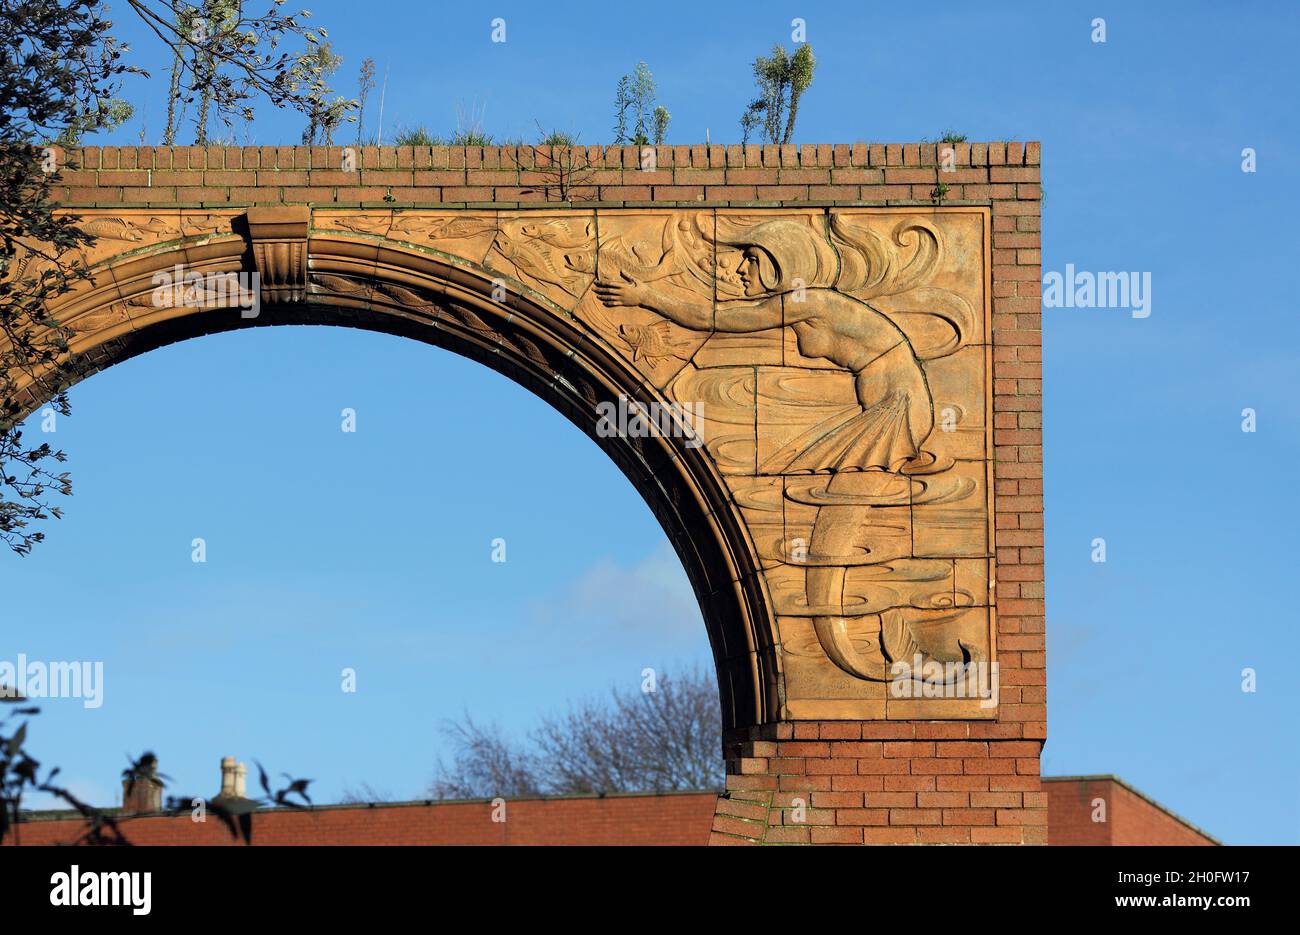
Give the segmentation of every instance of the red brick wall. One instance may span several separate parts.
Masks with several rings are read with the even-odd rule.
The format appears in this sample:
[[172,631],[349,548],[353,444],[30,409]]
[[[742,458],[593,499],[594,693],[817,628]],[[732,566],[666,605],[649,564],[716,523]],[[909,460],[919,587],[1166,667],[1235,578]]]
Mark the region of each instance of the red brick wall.
[[[270,811],[253,816],[253,845],[705,845],[717,798],[715,793],[685,793],[681,794],[590,798],[517,800],[506,803],[505,822],[492,821],[493,805],[482,802],[329,807],[308,811]],[[211,816],[201,824],[184,817],[129,818],[121,826],[129,840],[136,845],[213,845],[234,843],[221,822]],[[26,821],[18,829],[22,845],[71,844],[83,825],[76,819]]]
[[[600,798],[521,800],[507,804],[506,823],[492,823],[492,805],[482,802],[361,806],[329,806],[310,811],[269,811],[254,817],[254,845],[520,844],[699,845],[709,843],[711,824],[728,826],[727,842],[746,834],[745,822],[762,821],[770,841],[833,841],[983,843],[1012,837],[996,816],[1026,796],[1047,795],[1050,845],[1154,845],[1205,846],[1219,843],[1113,777],[1042,779],[1043,793],[1028,791],[1037,778],[1007,771],[996,756],[981,764],[976,743],[934,740],[936,758],[916,758],[917,749],[890,745],[909,741],[826,741],[789,741],[782,749],[810,769],[826,769],[811,786],[830,785],[830,790],[800,791],[791,773],[790,788],[773,796],[780,816],[793,809],[794,798],[807,797],[810,811],[833,811],[842,824],[816,824],[817,814],[803,823],[768,821],[766,803],[761,813],[739,796],[724,799],[722,815],[715,817],[716,796],[709,792]],[[122,827],[132,843],[143,845],[213,845],[234,843],[218,820],[195,824],[188,817],[127,819]],[[71,843],[82,827],[78,819],[62,818],[24,822],[19,835],[24,846]],[[835,745],[852,748],[855,772],[836,771]],[[1107,800],[1107,822],[1091,821],[1097,797]]]
[[[1001,701],[996,722],[792,722],[769,725],[727,739],[730,796],[720,801],[713,840],[1047,843],[1046,803],[1037,779],[1038,751],[1046,737],[1042,477],[1039,143],[954,143],[954,172],[940,172],[942,144],[871,144],[658,146],[654,171],[642,171],[636,147],[585,147],[577,151],[591,168],[573,179],[572,198],[586,204],[634,206],[934,205],[937,183],[948,185],[942,204],[989,206],[992,217],[991,269],[997,590],[997,650]],[[356,171],[342,171],[343,147],[89,147],[79,152],[79,169],[65,171],[59,197],[71,206],[226,206],[296,203],[385,207],[516,208],[554,200],[555,153],[534,147],[369,147],[356,151]],[[789,799],[812,796],[805,827],[787,824]]]
[[1108,811],[1113,798],[1110,794],[1110,782],[1084,783],[1043,781],[1043,786],[1048,798],[1049,832],[1049,844],[1081,846],[1110,846],[1112,823],[1092,821],[1093,801],[1099,795],[1107,799]]
[[[1053,845],[1101,846],[1163,845],[1182,846],[1212,846],[1220,843],[1166,810],[1127,785],[1111,777],[1086,777],[1078,779],[1052,779],[1044,782],[1049,804],[1049,843]],[[1094,821],[1098,799],[1105,803],[1105,822]]]

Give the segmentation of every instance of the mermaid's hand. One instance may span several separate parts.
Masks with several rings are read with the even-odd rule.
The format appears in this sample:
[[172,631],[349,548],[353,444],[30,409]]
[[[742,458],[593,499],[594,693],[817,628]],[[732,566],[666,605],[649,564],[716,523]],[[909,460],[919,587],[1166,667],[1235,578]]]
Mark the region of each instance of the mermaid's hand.
[[631,307],[644,306],[648,294],[646,288],[625,274],[620,272],[621,282],[610,282],[596,281],[593,286],[597,296],[604,305],[610,307],[620,306]]

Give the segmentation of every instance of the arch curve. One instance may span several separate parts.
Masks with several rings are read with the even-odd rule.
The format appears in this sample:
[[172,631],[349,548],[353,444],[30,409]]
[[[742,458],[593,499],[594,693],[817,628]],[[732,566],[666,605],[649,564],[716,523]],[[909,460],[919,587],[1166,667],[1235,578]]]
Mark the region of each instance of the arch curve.
[[[57,391],[109,366],[171,343],[239,328],[302,324],[346,326],[406,337],[446,349],[491,367],[550,403],[604,450],[632,482],[663,527],[686,570],[703,615],[716,665],[724,729],[746,728],[780,718],[781,676],[777,635],[756,551],[740,512],[705,448],[675,436],[603,436],[598,431],[601,403],[669,404],[670,400],[581,321],[521,282],[502,291],[502,277],[462,256],[424,249],[393,239],[338,230],[316,230],[280,241],[265,236],[251,210],[247,219],[231,214],[227,232],[176,238],[139,249],[118,250],[99,262],[91,256],[91,277],[55,304],[52,317],[74,329],[68,381],[53,386],[39,373],[26,380],[22,392],[23,416],[37,409]],[[159,278],[178,269],[205,277],[260,274],[258,314],[246,318],[237,305],[159,304],[154,298]]]

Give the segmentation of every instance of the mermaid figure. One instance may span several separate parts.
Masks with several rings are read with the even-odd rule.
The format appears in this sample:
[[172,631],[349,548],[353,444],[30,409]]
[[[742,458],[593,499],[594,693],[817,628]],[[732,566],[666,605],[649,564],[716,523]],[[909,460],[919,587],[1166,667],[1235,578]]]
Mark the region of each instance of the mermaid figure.
[[[718,241],[743,250],[737,271],[746,298],[718,301],[715,316],[713,303],[670,296],[620,271],[618,281],[596,281],[592,287],[604,306],[643,307],[692,330],[743,334],[792,327],[802,356],[827,360],[853,374],[860,411],[851,411],[819,425],[783,446],[759,466],[760,474],[831,473],[826,492],[827,505],[819,507],[808,546],[807,598],[818,639],[830,659],[843,670],[864,679],[888,680],[888,666],[870,658],[852,644],[843,605],[846,568],[833,562],[858,550],[869,508],[864,503],[863,471],[898,473],[922,459],[922,446],[934,427],[933,402],[924,372],[907,336],[887,316],[829,285],[814,285],[827,280],[825,253],[808,227],[786,220],[772,220],[755,225],[734,241]],[[907,644],[900,610],[882,613],[882,653],[888,659]],[[795,277],[798,271],[809,277],[810,285]]]

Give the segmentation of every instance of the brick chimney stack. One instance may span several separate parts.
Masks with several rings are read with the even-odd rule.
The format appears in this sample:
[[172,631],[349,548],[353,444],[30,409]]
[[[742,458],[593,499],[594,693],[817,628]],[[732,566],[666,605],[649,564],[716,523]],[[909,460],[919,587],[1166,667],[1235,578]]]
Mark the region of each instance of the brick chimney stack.
[[126,814],[156,813],[162,811],[162,796],[163,782],[157,777],[157,758],[153,755],[147,752],[140,760],[137,768],[133,773],[126,775],[122,782],[123,794],[122,812]]

